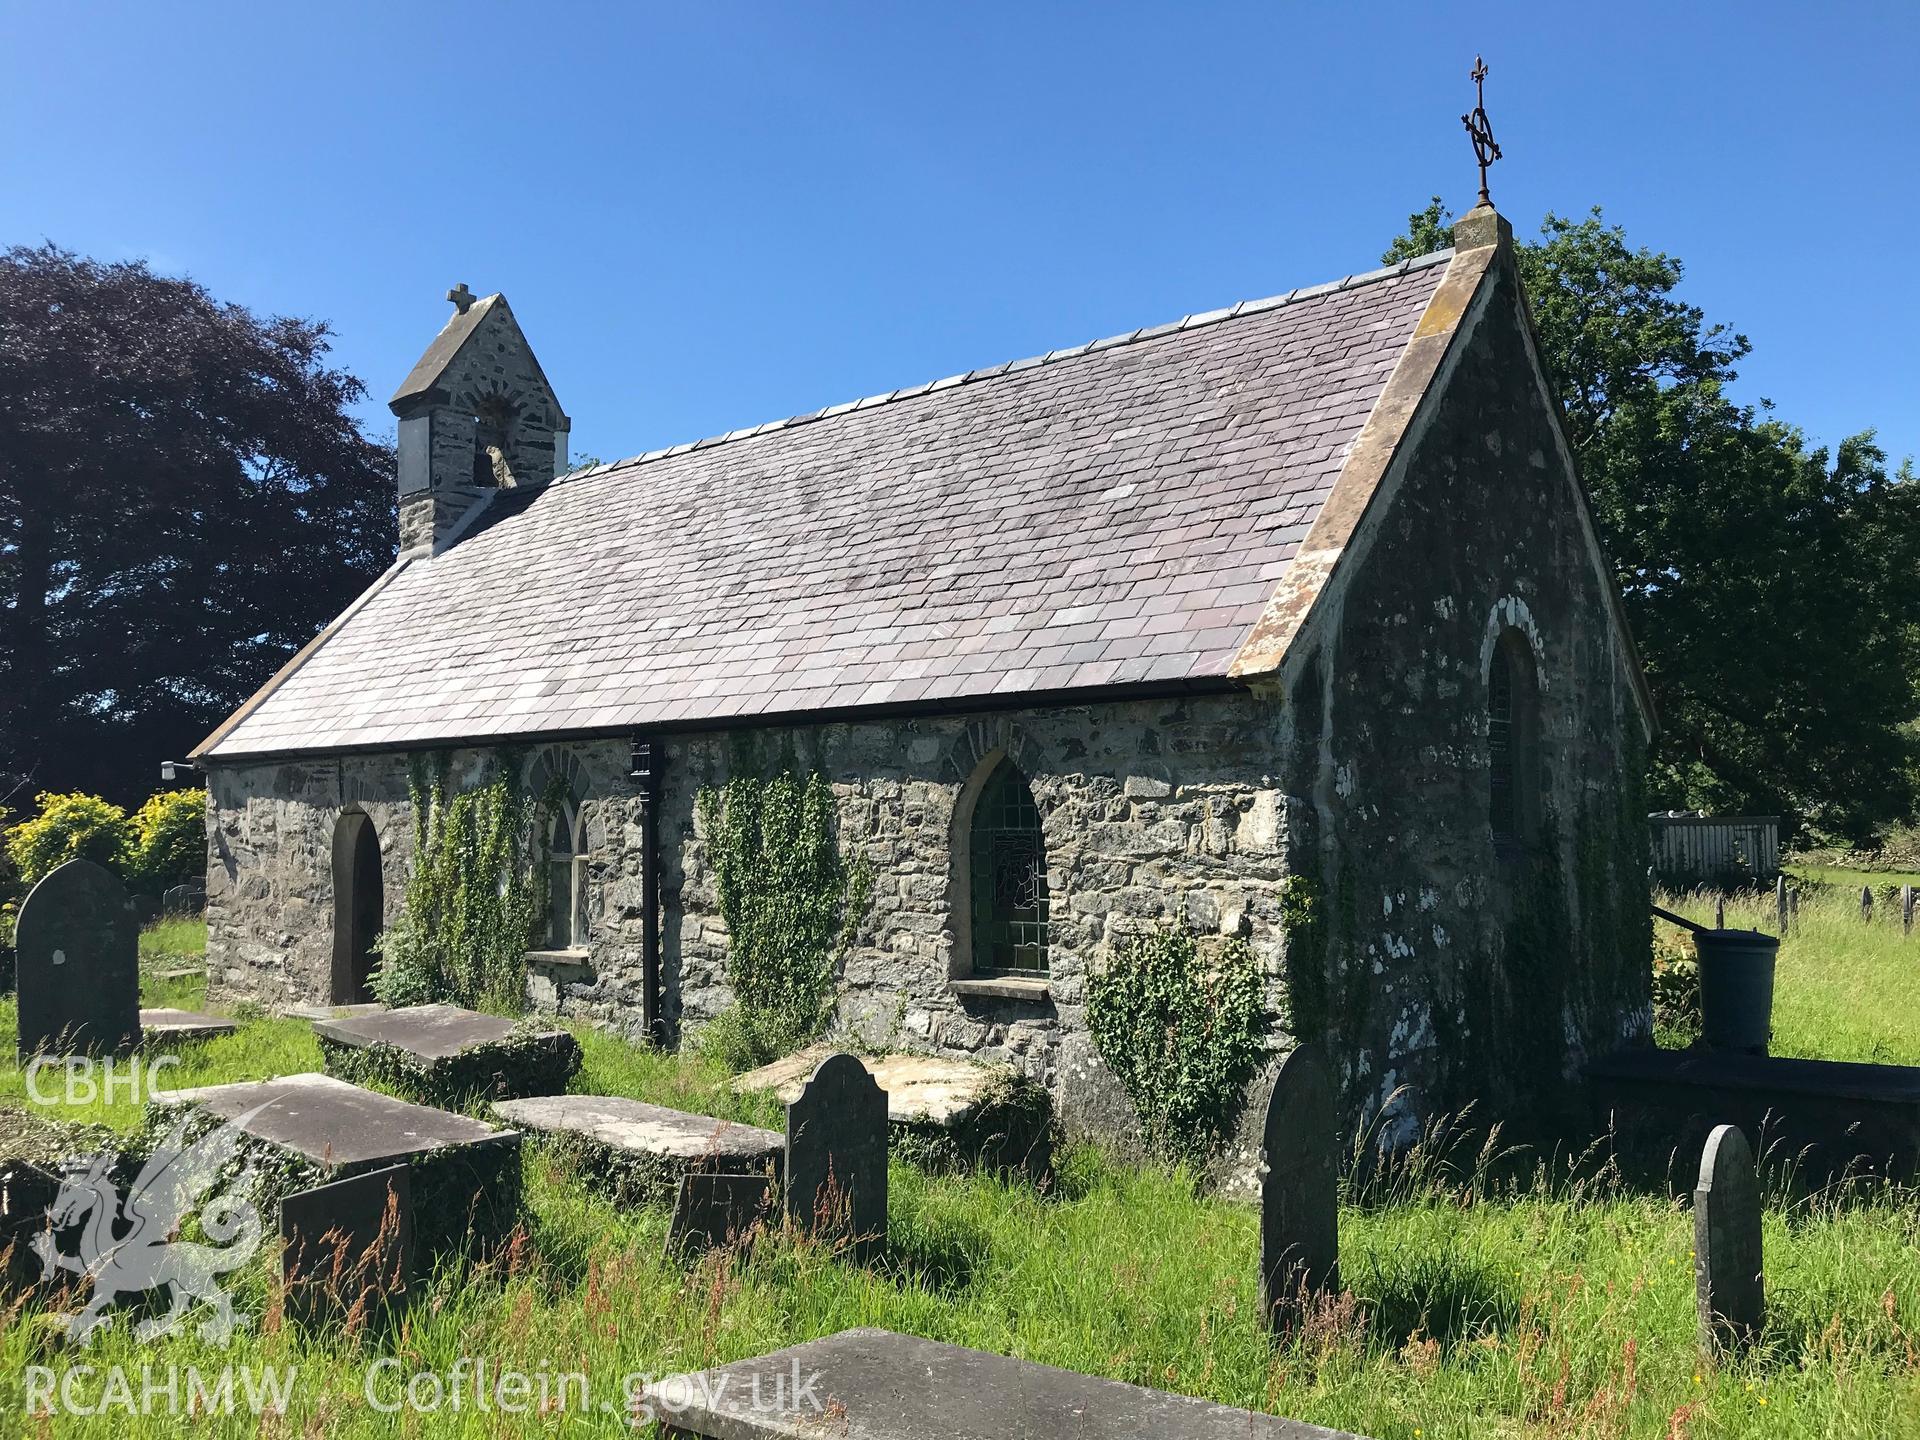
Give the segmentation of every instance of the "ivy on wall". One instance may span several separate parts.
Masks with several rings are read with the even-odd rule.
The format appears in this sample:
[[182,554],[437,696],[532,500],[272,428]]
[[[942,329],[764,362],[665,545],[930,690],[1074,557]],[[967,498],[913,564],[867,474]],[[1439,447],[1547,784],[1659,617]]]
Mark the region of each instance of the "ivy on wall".
[[1330,1019],[1329,980],[1327,969],[1327,936],[1323,917],[1324,901],[1318,881],[1308,875],[1295,873],[1286,878],[1281,892],[1280,905],[1288,986],[1288,1027],[1301,1040],[1325,1040]]
[[707,1029],[702,1046],[734,1068],[751,1068],[792,1052],[823,1033],[834,1012],[837,972],[871,894],[871,869],[863,857],[848,863],[837,845],[837,809],[831,787],[817,770],[802,778],[788,768],[766,777],[736,772],[723,787],[702,786],[696,803],[716,886],[718,906],[728,932],[727,977],[736,1005]]
[[1193,935],[1172,926],[1122,941],[1109,964],[1089,977],[1087,1019],[1100,1055],[1122,1083],[1146,1127],[1148,1145],[1167,1159],[1201,1161],[1219,1145],[1243,1090],[1259,1063],[1267,1023],[1262,972],[1249,945],[1233,938],[1202,949]]
[[381,964],[372,984],[381,1001],[396,1006],[441,1001],[474,1008],[518,1011],[524,1004],[526,950],[536,944],[545,924],[546,889],[534,883],[537,814],[552,797],[528,797],[515,781],[519,766],[506,754],[484,785],[453,793],[449,784],[450,756],[443,754],[431,761],[415,758],[410,774],[416,847],[400,917],[380,937]]

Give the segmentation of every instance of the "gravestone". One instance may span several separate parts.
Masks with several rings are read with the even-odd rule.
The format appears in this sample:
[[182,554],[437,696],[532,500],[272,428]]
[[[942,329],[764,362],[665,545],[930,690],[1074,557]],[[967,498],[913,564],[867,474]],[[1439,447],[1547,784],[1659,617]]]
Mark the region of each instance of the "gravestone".
[[1316,1045],[1302,1044],[1283,1059],[1269,1098],[1264,1128],[1261,1239],[1261,1289],[1263,1313],[1272,1329],[1282,1332],[1296,1322],[1303,1297],[1338,1290],[1338,1169],[1339,1119],[1330,1078]]
[[[945,1058],[898,1053],[862,1056],[862,1062],[886,1095],[892,1143],[912,1147],[921,1163],[941,1163],[937,1156],[1009,1177],[1020,1172],[1039,1184],[1053,1175],[1053,1108],[1050,1096],[1039,1084],[1006,1067]],[[738,1094],[768,1093],[785,1105],[795,1100],[819,1063],[833,1051],[821,1043],[735,1078],[731,1087]]]
[[769,1130],[656,1106],[624,1097],[568,1094],[497,1102],[493,1114],[528,1136],[555,1147],[560,1155],[573,1161],[587,1183],[622,1205],[654,1203],[680,1194],[682,1178],[691,1173],[750,1175],[765,1180],[777,1172],[783,1160],[784,1137]]
[[479,1098],[498,1099],[562,1093],[582,1062],[581,1046],[572,1033],[442,1003],[436,1003],[314,1020],[312,1025],[330,1074],[357,1083],[370,1080],[402,1091],[423,1104],[461,1107]]
[[314,1324],[401,1301],[412,1278],[413,1224],[410,1170],[399,1164],[285,1196],[279,1206],[285,1315],[298,1323]]
[[506,1236],[521,1219],[521,1135],[462,1115],[419,1105],[317,1073],[178,1090],[156,1097],[149,1111],[149,1127],[170,1126],[183,1106],[237,1125],[249,1155],[260,1156],[269,1175],[307,1176],[323,1184],[398,1165],[409,1167],[415,1208],[414,1238],[421,1254],[490,1244]]
[[767,1219],[772,1186],[769,1175],[695,1172],[683,1175],[669,1230],[667,1245],[669,1253],[682,1257],[733,1244]]
[[1714,1351],[1744,1347],[1758,1336],[1764,1320],[1764,1288],[1760,1193],[1754,1157],[1740,1128],[1721,1124],[1711,1132],[1704,1148],[1694,1202],[1696,1293],[1701,1344]]
[[61,1183],[57,1174],[21,1159],[0,1159],[0,1291],[33,1286],[45,1277],[31,1247],[37,1234],[47,1227],[49,1213],[56,1200]]
[[662,1377],[646,1384],[640,1398],[669,1435],[735,1440],[1110,1440],[1358,1440],[1352,1435],[1281,1417],[884,1330],[856,1329],[703,1372]]
[[199,1041],[237,1033],[237,1022],[209,1013],[168,1007],[140,1009],[139,1018],[143,1038],[149,1046],[157,1043]]
[[19,1054],[24,1058],[40,1053],[110,1052],[132,1048],[140,1039],[138,992],[138,926],[132,903],[118,878],[87,860],[71,860],[51,871],[32,890],[17,915],[16,932]]
[[787,1106],[784,1208],[796,1227],[809,1234],[834,1234],[852,1239],[858,1253],[870,1253],[886,1239],[888,1195],[886,1094],[856,1057],[841,1052],[822,1061],[798,1097]]

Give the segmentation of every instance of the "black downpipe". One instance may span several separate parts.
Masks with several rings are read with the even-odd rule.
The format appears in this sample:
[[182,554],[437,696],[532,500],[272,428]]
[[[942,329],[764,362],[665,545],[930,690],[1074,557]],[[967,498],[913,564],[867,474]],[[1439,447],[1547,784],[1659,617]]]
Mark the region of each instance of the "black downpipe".
[[646,1034],[663,1049],[667,1041],[661,981],[660,944],[659,794],[659,758],[652,738],[635,736],[632,742],[630,777],[639,790],[642,835],[643,1019]]

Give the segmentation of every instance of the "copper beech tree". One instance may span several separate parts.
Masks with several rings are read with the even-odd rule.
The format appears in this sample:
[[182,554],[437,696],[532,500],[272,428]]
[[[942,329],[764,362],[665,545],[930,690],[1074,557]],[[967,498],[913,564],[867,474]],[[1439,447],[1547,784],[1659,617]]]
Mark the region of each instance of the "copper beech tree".
[[103,263],[49,245],[0,251],[0,801],[17,811],[37,791],[82,789],[134,805],[156,787],[160,760],[180,756],[364,588],[392,558],[395,541],[390,448],[364,434],[349,410],[364,394],[360,380],[328,364],[329,332],[323,322],[258,315],[216,299],[192,280],[157,275],[145,262]]

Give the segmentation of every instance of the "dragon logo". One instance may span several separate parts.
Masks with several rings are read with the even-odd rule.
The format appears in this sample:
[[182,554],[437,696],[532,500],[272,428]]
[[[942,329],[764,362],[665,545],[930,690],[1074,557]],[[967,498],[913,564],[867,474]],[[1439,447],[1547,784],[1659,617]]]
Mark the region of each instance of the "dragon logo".
[[[113,1321],[109,1312],[121,1296],[168,1289],[170,1309],[135,1326],[135,1336],[144,1343],[179,1330],[196,1302],[210,1306],[213,1312],[199,1328],[208,1342],[225,1345],[245,1318],[238,1316],[217,1278],[245,1264],[257,1251],[263,1234],[258,1209],[247,1199],[255,1174],[243,1170],[221,1193],[201,1204],[239,1154],[244,1137],[242,1127],[275,1101],[269,1101],[188,1144],[184,1116],[152,1153],[124,1197],[111,1176],[115,1156],[104,1154],[68,1166],[48,1215],[48,1226],[36,1236],[32,1247],[47,1278],[66,1271],[87,1277],[94,1289],[83,1309],[62,1317],[69,1338],[84,1345]],[[197,1206],[201,1229],[213,1245],[179,1239],[180,1228]],[[60,1252],[55,1233],[80,1228],[78,1254]]]

